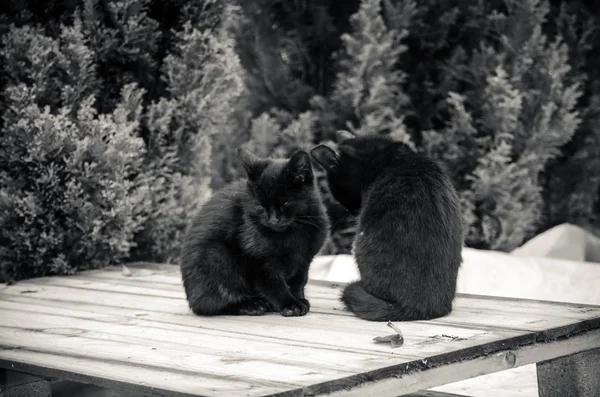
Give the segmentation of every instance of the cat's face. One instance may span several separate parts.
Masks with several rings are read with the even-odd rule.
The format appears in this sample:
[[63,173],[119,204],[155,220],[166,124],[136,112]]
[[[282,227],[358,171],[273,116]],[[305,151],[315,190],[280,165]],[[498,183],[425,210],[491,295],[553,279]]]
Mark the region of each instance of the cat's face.
[[295,222],[311,221],[309,219],[303,219],[303,215],[311,204],[313,206],[315,191],[313,172],[309,155],[303,151],[298,151],[289,160],[277,159],[273,160],[260,158],[244,149],[238,149],[238,157],[247,172],[248,178],[247,188],[249,197],[249,201],[245,204],[245,211],[252,221],[261,226],[274,231],[283,231],[287,229]]

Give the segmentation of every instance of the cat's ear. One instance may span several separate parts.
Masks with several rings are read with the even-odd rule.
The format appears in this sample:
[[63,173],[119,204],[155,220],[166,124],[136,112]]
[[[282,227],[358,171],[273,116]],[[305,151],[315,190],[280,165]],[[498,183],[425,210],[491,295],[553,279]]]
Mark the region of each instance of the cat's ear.
[[313,159],[322,166],[325,170],[329,171],[335,169],[339,164],[339,154],[335,150],[324,144],[321,144],[314,147],[310,152]]
[[345,140],[350,139],[354,139],[355,137],[352,133],[346,130],[340,130],[336,131],[336,141],[339,143]]
[[291,157],[288,163],[287,168],[288,174],[290,178],[293,182],[298,183],[310,182],[313,178],[313,174],[310,157],[305,151],[299,150]]
[[244,148],[238,148],[236,152],[236,156],[238,160],[244,168],[247,174],[249,179],[256,180],[260,175],[266,166],[267,162]]

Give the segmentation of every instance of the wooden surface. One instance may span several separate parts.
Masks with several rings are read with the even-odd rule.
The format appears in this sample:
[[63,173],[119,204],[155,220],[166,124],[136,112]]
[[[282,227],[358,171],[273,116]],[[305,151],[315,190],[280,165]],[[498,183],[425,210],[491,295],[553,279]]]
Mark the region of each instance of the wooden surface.
[[600,307],[472,296],[457,296],[453,313],[448,317],[426,322],[396,323],[405,335],[405,345],[392,350],[389,345],[372,343],[372,338],[393,333],[385,324],[362,321],[343,310],[339,301],[340,285],[312,281],[306,291],[312,310],[306,317],[284,318],[278,314],[255,317],[198,317],[189,312],[182,288],[178,268],[170,266],[151,266],[146,268],[131,268],[129,277],[119,269],[86,272],[76,276],[42,278],[0,287],[0,366],[43,376],[52,376],[152,395],[195,396],[397,396],[455,381],[600,347]]

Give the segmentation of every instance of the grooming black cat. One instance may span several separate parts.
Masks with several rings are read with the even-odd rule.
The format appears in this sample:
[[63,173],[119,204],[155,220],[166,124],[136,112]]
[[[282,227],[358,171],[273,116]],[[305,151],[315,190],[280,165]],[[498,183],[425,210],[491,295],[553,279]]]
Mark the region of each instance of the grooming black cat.
[[268,159],[258,158],[246,150],[239,149],[237,154],[246,171],[248,178],[231,184],[215,194],[202,208],[193,222],[184,242],[181,263],[182,278],[189,306],[195,314],[202,315],[228,314],[235,315],[260,315],[270,311],[278,311],[284,316],[303,316],[309,311],[310,305],[304,294],[310,263],[325,241],[328,228],[327,216],[314,180],[310,157],[305,151],[298,151],[289,159]]
[[354,243],[354,254],[361,276],[361,280],[350,284],[343,291],[342,300],[347,308],[361,318],[373,321],[406,321],[425,320],[445,316],[451,312],[456,290],[458,270],[462,261],[463,230],[458,198],[450,178],[435,161],[410,149],[407,145],[381,136],[351,137],[345,130],[336,150],[320,144],[311,150],[312,157],[325,168],[330,189],[334,198],[352,213],[358,215],[358,229]]

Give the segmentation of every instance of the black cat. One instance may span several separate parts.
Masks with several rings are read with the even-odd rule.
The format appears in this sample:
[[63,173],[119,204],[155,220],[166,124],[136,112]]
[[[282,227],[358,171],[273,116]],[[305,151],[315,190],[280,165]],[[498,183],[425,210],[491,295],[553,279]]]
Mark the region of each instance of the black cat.
[[404,321],[425,320],[445,316],[451,312],[456,289],[458,271],[462,261],[463,229],[457,194],[447,173],[433,160],[412,150],[409,146],[382,136],[349,137],[345,130],[336,150],[324,145],[318,145],[311,150],[312,157],[325,168],[330,189],[334,198],[352,213],[358,215],[358,229],[354,244],[354,254],[361,276],[360,281],[349,284],[343,292],[342,300],[348,309],[361,318],[373,321]]
[[203,206],[194,220],[184,242],[181,263],[182,277],[189,306],[195,314],[202,315],[228,314],[235,315],[260,315],[270,311],[278,311],[284,316],[302,316],[308,312],[310,305],[304,294],[304,288],[307,281],[309,265],[323,244],[327,235],[328,223],[324,207],[315,183],[310,157],[305,151],[298,151],[289,159],[268,159],[258,158],[246,150],[239,149],[237,154],[246,171],[248,178],[231,184],[219,191]]

